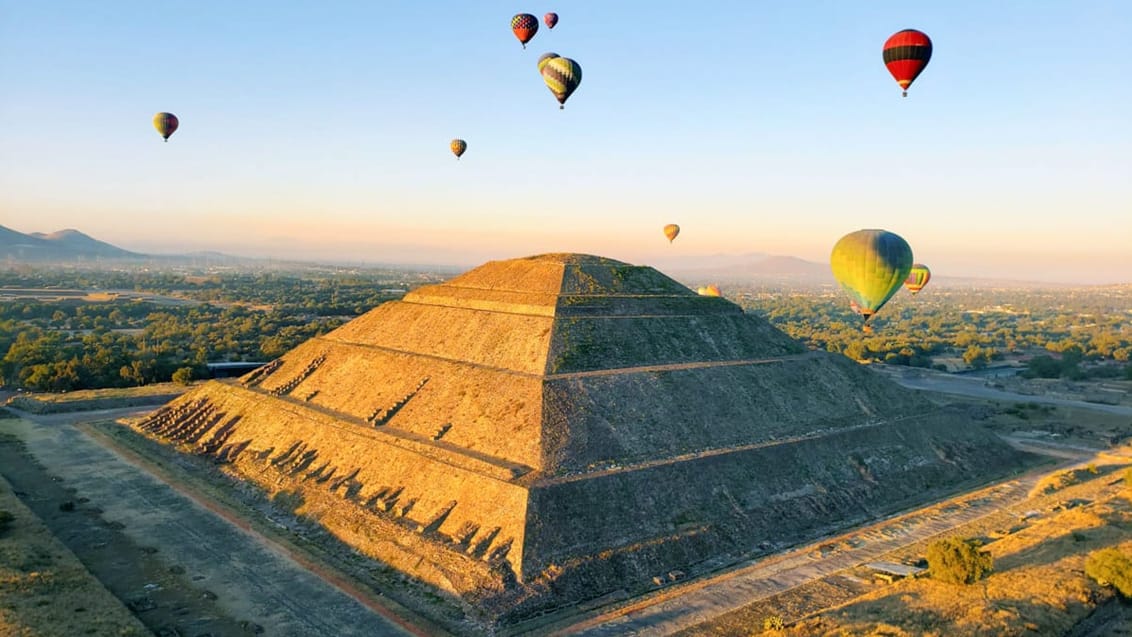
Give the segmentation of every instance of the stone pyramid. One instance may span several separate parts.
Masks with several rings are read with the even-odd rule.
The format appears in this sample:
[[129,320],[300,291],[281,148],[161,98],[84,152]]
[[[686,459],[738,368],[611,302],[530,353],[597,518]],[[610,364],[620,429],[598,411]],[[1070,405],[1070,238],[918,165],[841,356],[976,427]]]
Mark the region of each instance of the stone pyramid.
[[519,606],[538,596],[575,599],[638,585],[672,569],[694,570],[775,542],[785,543],[897,509],[1018,465],[1020,456],[992,436],[949,413],[927,406],[913,394],[840,355],[812,351],[723,298],[700,296],[654,269],[580,254],[550,254],[485,264],[443,284],[419,288],[295,349],[236,382],[209,382],[147,418],[138,428],[225,462],[225,469],[273,494],[290,493],[297,512],[319,522],[345,543],[425,581],[466,597]]

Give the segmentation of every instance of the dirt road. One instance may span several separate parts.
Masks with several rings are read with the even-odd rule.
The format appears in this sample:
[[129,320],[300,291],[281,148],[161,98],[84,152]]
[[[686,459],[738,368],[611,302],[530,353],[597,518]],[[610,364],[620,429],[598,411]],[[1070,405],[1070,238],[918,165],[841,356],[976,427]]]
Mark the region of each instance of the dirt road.
[[365,635],[376,636],[413,634],[297,564],[275,546],[217,516],[94,441],[70,423],[84,415],[64,414],[0,421],[0,430],[23,441],[28,457],[24,463],[8,455],[0,470],[44,515],[60,517],[59,493],[47,493],[44,483],[74,487],[69,494],[74,518],[97,518],[99,527],[60,534],[60,538],[79,556],[98,577],[116,579],[103,584],[132,605],[141,620],[168,610],[151,630],[165,634]]

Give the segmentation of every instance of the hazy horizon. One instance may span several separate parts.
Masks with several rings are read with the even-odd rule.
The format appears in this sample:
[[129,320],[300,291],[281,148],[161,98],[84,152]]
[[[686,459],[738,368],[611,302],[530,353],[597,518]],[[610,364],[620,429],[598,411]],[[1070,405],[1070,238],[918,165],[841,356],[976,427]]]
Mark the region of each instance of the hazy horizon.
[[[328,6],[204,3],[187,10],[130,2],[96,6],[76,1],[29,3],[1,0],[0,65],[7,91],[0,107],[0,223],[26,233],[73,228],[126,249],[152,253],[205,250],[281,259],[465,265],[544,252],[585,252],[645,265],[698,255],[767,253],[826,263],[838,237],[861,228],[881,227],[901,234],[936,275],[1078,283],[1132,282],[1132,130],[1127,60],[1132,59],[1132,6],[1115,0],[1069,5],[1050,2],[954,3],[939,7],[884,1],[861,6],[829,2],[769,7],[737,2],[669,7],[646,2],[529,8],[498,2],[390,6],[343,2]],[[907,26],[925,30],[935,43],[932,61],[904,99],[881,61],[881,45],[891,33]],[[583,83],[561,112],[534,67],[544,50],[575,58],[583,68]],[[558,11],[558,27],[541,30],[524,51],[508,29],[512,13]],[[149,124],[155,111],[176,112],[182,125],[166,145]],[[671,246],[660,232],[664,223],[680,223],[682,234]],[[469,141],[459,162],[447,150],[454,136]]]

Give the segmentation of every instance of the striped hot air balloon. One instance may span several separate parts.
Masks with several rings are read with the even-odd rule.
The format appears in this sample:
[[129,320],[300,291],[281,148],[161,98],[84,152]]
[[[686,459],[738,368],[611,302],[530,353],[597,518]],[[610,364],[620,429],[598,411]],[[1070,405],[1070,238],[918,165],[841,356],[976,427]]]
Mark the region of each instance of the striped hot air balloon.
[[582,78],[582,71],[580,67],[574,60],[563,57],[556,57],[546,61],[541,70],[544,82],[560,103],[560,109],[564,108],[565,102],[578,87]]
[[883,49],[883,60],[889,71],[903,90],[903,96],[907,97],[907,90],[927,65],[931,58],[932,52],[932,43],[929,37],[921,31],[910,29],[906,29],[893,34],[885,43]]
[[538,20],[533,14],[521,13],[513,16],[511,23],[511,27],[514,34],[522,44],[524,49],[527,43],[534,37],[538,30],[539,26]]
[[153,119],[153,125],[166,142],[171,135],[176,131],[179,125],[179,121],[177,117],[171,113],[165,112],[158,112]]
[[458,160],[466,150],[468,144],[462,139],[453,139],[450,143],[450,148],[453,154],[454,154]]
[[930,279],[931,275],[929,268],[925,265],[917,263],[913,265],[908,276],[904,282],[904,287],[914,295],[926,286]]
[[546,52],[539,57],[537,62],[537,66],[538,70],[541,74],[543,68],[548,60],[560,57],[557,53],[551,52]]
[[898,291],[910,272],[913,262],[912,249],[904,239],[894,233],[877,229],[866,229],[847,234],[835,244],[830,258],[832,271],[839,284],[847,292],[866,322]]

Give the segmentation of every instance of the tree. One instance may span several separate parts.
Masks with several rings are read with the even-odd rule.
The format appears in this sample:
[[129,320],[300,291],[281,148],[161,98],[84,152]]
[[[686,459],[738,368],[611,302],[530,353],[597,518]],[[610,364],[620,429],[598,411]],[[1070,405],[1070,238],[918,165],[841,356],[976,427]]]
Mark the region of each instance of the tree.
[[972,540],[965,540],[957,536],[933,541],[927,548],[927,559],[930,573],[934,579],[955,584],[972,584],[993,570],[993,557],[988,553],[980,551],[977,543]]
[[1132,557],[1115,548],[1106,548],[1091,553],[1086,560],[1085,569],[1086,574],[1102,586],[1112,585],[1122,595],[1127,598],[1132,598]]
[[190,367],[181,367],[174,371],[170,380],[179,384],[186,385],[190,384],[193,379],[194,373],[193,369]]

